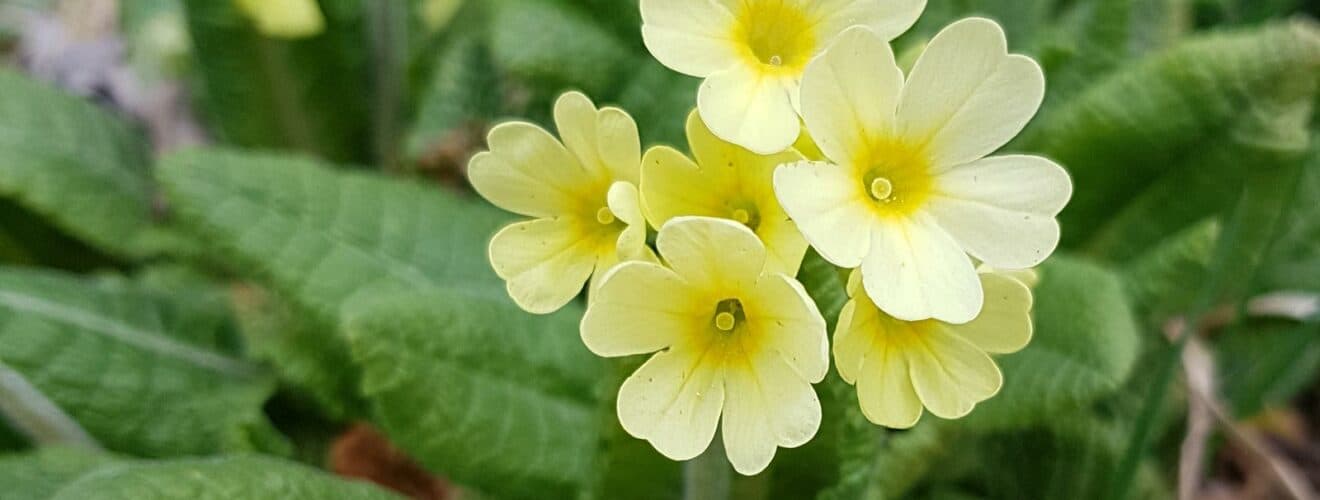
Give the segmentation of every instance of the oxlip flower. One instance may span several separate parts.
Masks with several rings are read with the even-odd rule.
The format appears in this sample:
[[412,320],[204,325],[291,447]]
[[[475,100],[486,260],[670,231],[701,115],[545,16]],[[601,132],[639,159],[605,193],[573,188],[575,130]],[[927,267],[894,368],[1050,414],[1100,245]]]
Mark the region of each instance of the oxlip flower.
[[554,119],[563,143],[538,126],[523,122],[510,122],[493,127],[488,136],[489,151],[475,155],[469,163],[468,177],[475,190],[498,207],[535,219],[506,226],[491,239],[489,257],[496,274],[506,281],[509,294],[521,308],[536,314],[554,312],[576,296],[591,276],[599,277],[623,259],[655,259],[646,245],[646,228],[636,184],[639,180],[640,146],[636,124],[626,112],[616,108],[597,109],[587,97],[574,91],[562,95],[554,106]]
[[324,31],[325,20],[316,0],[235,0],[241,11],[254,21],[259,32],[269,37],[293,39],[311,37]]
[[767,270],[795,276],[809,245],[784,212],[774,194],[772,176],[777,165],[804,160],[803,156],[792,150],[770,155],[760,155],[720,139],[709,131],[697,113],[693,111],[686,119],[686,136],[695,162],[679,151],[665,146],[653,147],[646,152],[642,160],[641,190],[644,213],[653,227],[661,227],[671,219],[681,216],[705,216],[730,219],[746,225],[763,241],[768,253]]
[[808,62],[849,26],[863,25],[888,40],[898,36],[913,24],[925,6],[925,0],[641,0],[644,44],[662,64],[681,73],[705,79],[698,92],[698,107],[703,120],[717,136],[761,154],[773,154],[788,148],[799,134],[799,120],[796,112],[799,80]]
[[893,428],[907,428],[916,424],[925,409],[940,418],[955,419],[967,415],[976,404],[995,395],[1002,385],[1002,375],[989,354],[1013,353],[1026,346],[1032,335],[1030,312],[1033,298],[1026,285],[1014,277],[983,272],[979,277],[985,291],[986,303],[979,316],[967,324],[953,324],[932,320],[909,322],[896,319],[880,310],[860,288],[855,271],[848,287],[850,299],[841,311],[834,338],[833,350],[837,369],[845,381],[856,386],[862,411],[872,423]]
[[689,460],[707,449],[720,423],[727,456],[737,472],[749,475],[763,471],[779,448],[804,445],[818,430],[822,410],[811,384],[821,381],[829,368],[825,321],[800,284],[785,274],[763,270],[768,255],[760,240],[745,226],[732,220],[700,217],[677,217],[660,228],[656,247],[668,267],[649,262],[625,262],[608,274],[581,322],[581,336],[588,348],[598,355],[612,357],[656,353],[621,385],[616,409],[622,426],[631,435],[648,441],[662,454],[674,460]]
[[1057,247],[1060,229],[1055,218],[1072,194],[1071,180],[1061,167],[1042,157],[1017,155],[986,157],[1012,139],[1037,111],[1044,94],[1044,77],[1039,65],[1025,56],[1008,54],[1003,30],[991,20],[972,18],[953,23],[933,38],[905,80],[886,41],[865,28],[851,28],[805,70],[801,92],[804,123],[828,161],[779,167],[775,176],[776,192],[784,208],[813,247],[832,264],[847,268],[861,267],[864,289],[881,310],[899,320],[915,321],[933,318],[948,323],[964,323],[976,318],[983,304],[983,289],[970,256],[998,270],[1024,269],[1037,265]]

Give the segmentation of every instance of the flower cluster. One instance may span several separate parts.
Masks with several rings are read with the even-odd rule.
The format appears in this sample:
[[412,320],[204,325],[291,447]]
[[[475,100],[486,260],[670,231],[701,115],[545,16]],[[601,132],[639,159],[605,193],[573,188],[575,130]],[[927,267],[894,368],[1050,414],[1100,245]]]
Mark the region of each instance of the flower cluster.
[[[654,56],[675,71],[705,78],[686,124],[687,151],[657,145],[642,154],[635,122],[621,109],[596,107],[584,94],[568,92],[554,106],[559,139],[535,125],[517,122],[499,125],[489,133],[489,151],[472,158],[469,173],[474,188],[494,204],[533,219],[513,224],[496,234],[490,245],[490,261],[516,303],[535,314],[556,311],[588,287],[588,304],[580,334],[590,351],[608,357],[654,354],[620,387],[617,410],[622,427],[676,461],[702,454],[720,429],[730,462],[742,474],[757,474],[771,462],[777,448],[800,446],[816,435],[822,411],[812,386],[827,375],[831,344],[823,316],[795,276],[809,247],[835,266],[852,270],[833,339],[833,355],[840,377],[857,388],[861,410],[873,423],[898,429],[913,426],[924,411],[949,419],[962,417],[999,391],[1003,378],[991,356],[1023,349],[1031,337],[1032,269],[1052,252],[1060,239],[1056,216],[1071,196],[1071,181],[1061,167],[1044,158],[1018,155],[988,156],[1016,136],[1042,104],[1045,83],[1040,67],[1029,58],[1008,53],[1004,32],[991,20],[972,18],[953,23],[933,38],[908,74],[898,67],[889,41],[912,25],[924,7],[923,0],[641,0],[644,42]],[[653,250],[647,241],[648,227],[657,229]]]

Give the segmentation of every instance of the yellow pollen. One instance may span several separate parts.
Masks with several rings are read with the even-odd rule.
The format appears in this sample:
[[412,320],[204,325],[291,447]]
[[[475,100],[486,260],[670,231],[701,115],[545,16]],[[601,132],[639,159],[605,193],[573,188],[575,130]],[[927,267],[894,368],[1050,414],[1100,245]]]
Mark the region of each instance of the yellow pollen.
[[750,220],[750,215],[747,210],[743,209],[737,209],[732,212],[732,219],[738,222],[743,224],[747,224]]
[[888,200],[893,193],[893,185],[887,178],[881,177],[877,177],[872,182],[870,186],[870,195],[876,200],[881,201]]
[[729,312],[721,312],[715,316],[715,323],[717,328],[722,331],[731,331],[735,325],[735,316]]
[[600,224],[605,225],[614,223],[616,219],[613,213],[609,209],[608,207],[601,207],[596,213],[596,219]]

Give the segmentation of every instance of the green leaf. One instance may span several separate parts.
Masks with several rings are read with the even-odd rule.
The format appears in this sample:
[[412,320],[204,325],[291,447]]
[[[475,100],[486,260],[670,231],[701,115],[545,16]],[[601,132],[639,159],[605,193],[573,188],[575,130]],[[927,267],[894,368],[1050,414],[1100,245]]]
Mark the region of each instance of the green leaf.
[[[0,69],[0,195],[72,236],[106,253],[123,258],[140,257],[137,239],[150,223],[151,206],[150,199],[149,159],[142,136],[125,122],[91,103],[44,86],[9,70]],[[11,213],[5,213],[5,232],[17,238],[19,244],[33,244],[30,226],[40,223],[30,220],[9,220]],[[64,249],[31,248],[39,261],[45,252],[58,252]]]
[[1140,253],[1167,235],[1225,209],[1235,197],[1244,175],[1254,169],[1292,162],[1307,151],[1309,119],[1320,67],[1320,36],[1313,24],[1300,21],[1246,32],[1203,36],[1123,69],[1103,79],[1071,101],[1039,117],[1032,135],[1021,140],[1022,147],[1049,155],[1068,168],[1078,189],[1066,210],[1060,216],[1066,246],[1084,245],[1092,252],[1120,262]]
[[188,151],[165,158],[159,170],[159,179],[176,210],[181,223],[204,240],[211,242],[238,271],[267,285],[329,326],[338,324],[342,306],[355,297],[368,297],[395,291],[423,291],[460,285],[465,292],[478,296],[505,297],[504,285],[486,262],[486,241],[510,216],[484,205],[428,185],[369,174],[333,171],[328,165],[305,158],[217,149]]
[[[473,295],[505,298],[504,286],[486,262],[486,240],[509,216],[488,207],[429,186],[367,174],[337,172],[320,163],[301,158],[220,150],[197,150],[168,157],[159,169],[160,180],[174,204],[180,222],[201,239],[213,243],[235,270],[267,286],[292,306],[292,314],[304,316],[300,326],[281,332],[257,349],[281,366],[278,371],[326,404],[330,398],[356,394],[357,367],[344,363],[348,350],[340,335],[342,307],[357,298],[378,296],[392,292],[436,290],[456,286]],[[333,412],[337,406],[352,408],[354,399],[326,405]]]
[[58,447],[51,447],[28,453],[0,456],[0,484],[5,485],[0,490],[0,500],[44,500],[49,498],[63,486],[93,471],[102,470],[121,461],[117,458],[105,454]]
[[56,420],[27,419],[31,428],[54,424],[72,433],[85,432],[108,449],[143,456],[171,456],[254,450],[286,452],[288,445],[262,414],[262,406],[274,389],[271,380],[247,363],[235,358],[232,323],[215,321],[217,312],[198,307],[208,299],[182,291],[165,292],[119,279],[85,280],[52,272],[0,268],[0,366],[12,371],[6,402],[20,408],[46,409],[39,414],[55,414]]
[[1282,232],[1276,239],[1264,260],[1258,285],[1262,290],[1307,290],[1320,293],[1320,147],[1314,146],[1320,143],[1320,138],[1313,134],[1310,157],[1302,168],[1301,178],[1287,219],[1280,223]]
[[1295,396],[1312,384],[1320,367],[1320,323],[1298,324],[1290,322],[1273,322],[1255,321],[1236,328],[1220,336],[1215,348],[1218,379],[1223,382],[1221,391],[1235,416],[1247,419],[1269,406],[1286,404]]
[[633,70],[628,78],[622,82],[615,98],[619,106],[628,111],[641,126],[639,131],[643,145],[667,144],[682,150],[688,149],[685,131],[686,117],[695,106],[699,80],[670,70],[654,60],[646,59]]
[[185,0],[186,14],[199,75],[196,92],[202,111],[215,132],[224,142],[250,147],[296,149],[337,161],[365,160],[371,136],[367,114],[370,92],[362,89],[370,83],[362,2],[355,0],[324,0],[319,3],[327,24],[320,35],[298,40],[280,40],[262,36],[233,1]]
[[582,310],[572,306],[548,316],[535,316],[522,312],[505,299],[478,298],[456,292],[389,296],[356,305],[360,310],[347,325],[354,358],[364,367],[363,392],[372,405],[375,422],[391,439],[432,470],[489,491],[516,497],[565,498],[594,480],[600,424],[596,412],[595,382],[602,376],[601,364],[580,342],[576,329]]
[[612,87],[637,58],[632,50],[607,29],[594,22],[592,17],[548,0],[498,0],[492,4],[491,25],[489,31],[491,51],[498,66],[521,78],[532,80],[556,93],[566,87],[574,87],[591,95],[601,95]]
[[346,419],[357,415],[363,403],[358,390],[358,371],[352,361],[347,344],[336,339],[335,327],[300,315],[296,307],[263,289],[253,286],[235,287],[232,296],[234,309],[245,342],[251,352],[251,356],[271,364],[282,382],[305,398],[302,403],[310,402],[327,417],[334,419]]
[[415,161],[423,159],[435,149],[447,145],[445,141],[456,130],[476,120],[493,119],[500,108],[502,95],[500,82],[491,58],[490,51],[478,34],[465,31],[454,36],[437,52],[431,78],[420,96],[420,109],[407,141],[407,155]]
[[1122,270],[1126,290],[1134,307],[1144,319],[1157,322],[1174,315],[1187,312],[1194,304],[1205,279],[1221,230],[1221,225],[1217,219],[1207,219],[1170,236],[1148,251],[1125,264]]
[[997,396],[979,405],[966,419],[949,424],[978,429],[1004,429],[1027,426],[1062,410],[1079,408],[1118,389],[1127,378],[1137,356],[1139,341],[1134,320],[1125,299],[1121,282],[1113,272],[1085,261],[1057,255],[1040,268],[1041,281],[1034,290],[1034,333],[1030,344],[1020,352],[999,357],[997,361],[1004,375],[1004,385]]
[[51,499],[56,500],[224,500],[240,498],[298,500],[396,500],[402,498],[373,485],[341,479],[317,470],[288,461],[262,456],[233,456],[226,457],[133,464],[106,468],[83,477],[59,490]]

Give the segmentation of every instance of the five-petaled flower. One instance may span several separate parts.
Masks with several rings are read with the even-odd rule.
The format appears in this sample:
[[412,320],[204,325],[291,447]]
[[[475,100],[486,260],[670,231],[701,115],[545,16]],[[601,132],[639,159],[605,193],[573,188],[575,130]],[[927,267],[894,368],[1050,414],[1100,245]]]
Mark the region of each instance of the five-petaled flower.
[[870,421],[890,428],[907,428],[916,424],[925,408],[938,417],[954,420],[968,414],[976,404],[993,396],[1002,386],[1002,374],[987,353],[1002,354],[1016,352],[1027,344],[1033,334],[1030,313],[1032,297],[1027,285],[1007,275],[984,273],[979,276],[987,298],[985,306],[974,321],[958,325],[932,320],[909,322],[896,319],[879,310],[865,293],[861,292],[855,271],[847,286],[851,299],[841,311],[834,338],[833,352],[837,368],[844,381],[856,385],[861,409]]
[[756,474],[768,466],[777,448],[801,446],[814,436],[820,424],[821,408],[811,384],[822,380],[829,366],[825,321],[801,285],[790,276],[763,270],[767,257],[764,245],[747,227],[731,220],[702,217],[677,217],[661,227],[655,244],[669,267],[649,262],[624,262],[608,274],[582,320],[581,335],[588,348],[598,355],[612,357],[656,353],[620,386],[617,409],[621,425],[630,434],[649,441],[661,454],[676,460],[691,459],[709,447],[722,414],[722,435],[729,460],[739,473]]
[[801,104],[805,124],[829,162],[781,166],[775,173],[775,188],[781,204],[809,242],[824,258],[841,267],[861,269],[864,287],[871,300],[889,315],[907,322],[934,318],[949,323],[965,323],[978,316],[984,296],[971,256],[997,269],[1018,269],[1036,266],[1052,252],[1060,239],[1056,216],[1071,196],[1071,182],[1065,171],[1050,160],[1033,156],[985,157],[1011,140],[1035,114],[1044,96],[1044,79],[1040,67],[1028,57],[1008,54],[1003,30],[991,20],[972,18],[952,24],[934,37],[906,80],[885,40],[862,27],[848,29],[829,50],[809,64],[802,81]]
[[660,146],[649,149],[643,157],[641,189],[644,212],[652,226],[661,227],[669,220],[679,216],[706,216],[730,219],[746,225],[763,241],[768,252],[767,270],[795,276],[809,245],[784,212],[774,194],[772,176],[777,165],[804,160],[801,155],[791,150],[772,155],[760,155],[719,139],[708,130],[697,113],[693,112],[687,117],[686,130],[689,147],[696,162],[672,148]]
[[698,92],[698,107],[703,120],[717,136],[761,154],[775,154],[790,146],[798,135],[799,123],[797,114],[799,81],[807,64],[840,33],[852,25],[865,26],[889,41],[912,25],[926,5],[923,0],[641,0],[642,36],[650,52],[662,63],[675,71],[705,79]]
[[490,244],[489,256],[497,275],[506,280],[509,294],[520,307],[532,313],[547,313],[557,310],[578,294],[589,277],[600,277],[621,260],[655,259],[646,243],[646,227],[636,186],[639,180],[640,146],[636,124],[626,112],[616,108],[597,109],[586,96],[572,91],[561,96],[554,106],[554,117],[563,145],[542,128],[523,122],[504,123],[493,128],[488,135],[489,150],[472,157],[468,175],[475,190],[498,207],[536,219],[513,224],[496,233]]

